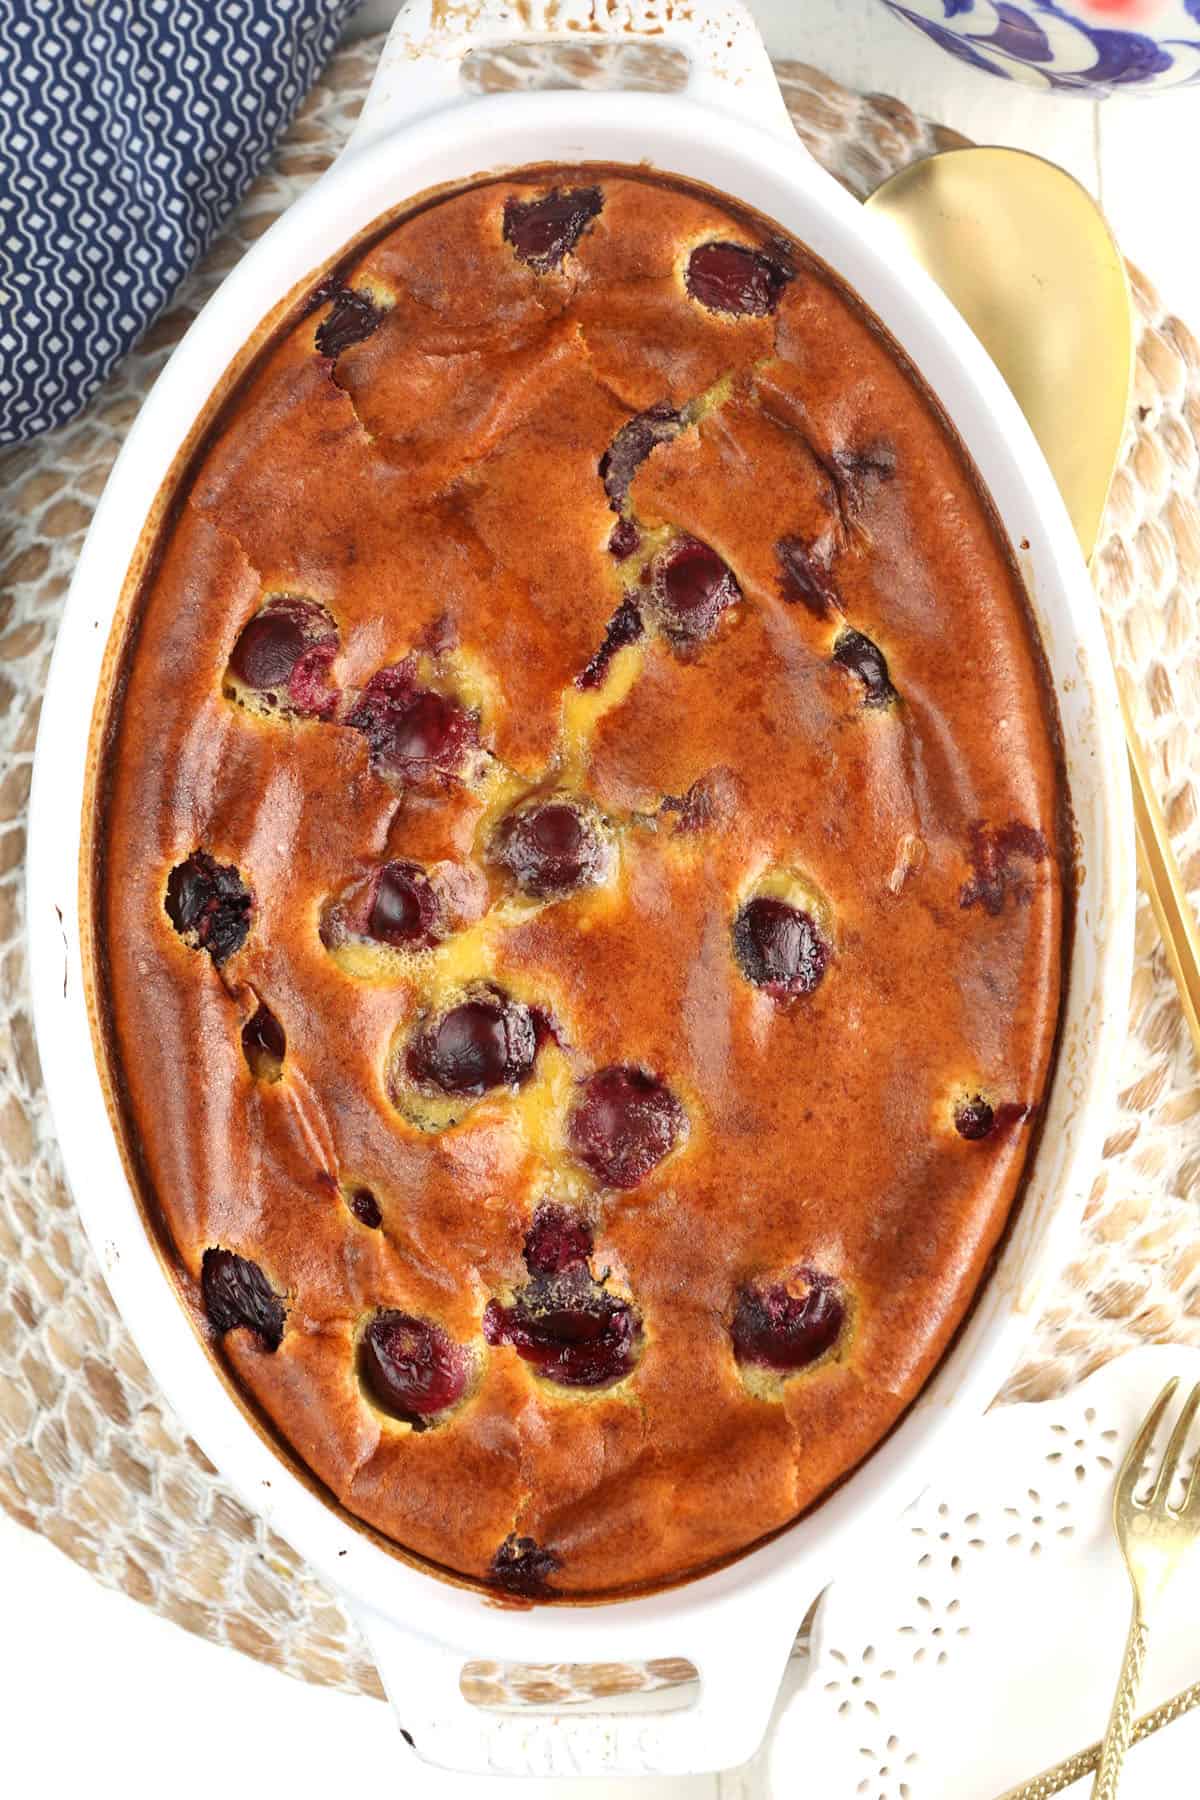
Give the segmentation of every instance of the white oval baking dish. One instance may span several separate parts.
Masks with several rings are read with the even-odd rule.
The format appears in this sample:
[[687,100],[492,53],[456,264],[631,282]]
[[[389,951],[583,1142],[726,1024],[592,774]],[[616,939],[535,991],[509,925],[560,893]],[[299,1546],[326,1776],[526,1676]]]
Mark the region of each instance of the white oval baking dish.
[[[727,1767],[749,1757],[761,1739],[796,1626],[856,1539],[912,1499],[960,1424],[985,1408],[1011,1366],[1045,1276],[1062,1258],[1078,1224],[1101,1140],[1122,1032],[1132,953],[1132,837],[1119,711],[1101,626],[1085,568],[1050,473],[1001,376],[932,283],[874,239],[869,219],[797,143],[757,31],[740,4],[707,0],[414,0],[394,26],[359,125],[339,160],[234,269],[180,344],[131,430],[94,518],[63,617],[46,693],[33,786],[28,888],[34,1006],[43,1066],[70,1183],[115,1299],[165,1392],[201,1445],[250,1504],[349,1597],[364,1627],[401,1720],[423,1758],[462,1770],[519,1773],[688,1773]],[[163,484],[232,360],[281,300],[378,216],[433,188],[507,167],[543,161],[645,163],[707,183],[778,221],[840,273],[879,315],[941,398],[981,472],[1023,566],[1057,694],[1080,844],[1080,887],[1062,1044],[1037,1161],[1015,1226],[967,1327],[907,1418],[864,1467],[817,1511],[732,1566],[671,1592],[593,1607],[500,1608],[389,1553],[288,1469],[234,1400],[164,1274],[123,1171],[94,1052],[81,942],[80,876],[91,723],[109,638]],[[687,1655],[701,1672],[700,1697],[676,1712],[485,1713],[464,1701],[458,1679],[467,1656],[529,1662],[591,1662]],[[490,42],[578,37],[677,44],[690,57],[690,81],[682,94],[542,90],[470,99],[459,85],[463,55]]]

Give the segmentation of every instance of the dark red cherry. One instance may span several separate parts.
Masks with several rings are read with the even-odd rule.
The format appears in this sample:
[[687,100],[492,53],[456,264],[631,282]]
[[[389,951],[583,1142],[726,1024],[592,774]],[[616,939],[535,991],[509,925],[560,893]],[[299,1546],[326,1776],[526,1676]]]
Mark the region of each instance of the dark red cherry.
[[639,549],[641,544],[641,534],[632,520],[622,517],[613,528],[608,541],[608,550],[615,560],[621,561],[625,560]]
[[734,771],[726,766],[719,765],[698,778],[682,796],[665,796],[659,810],[664,814],[675,815],[674,835],[688,835],[724,825],[737,814],[743,785]]
[[512,196],[504,203],[503,234],[518,258],[543,274],[562,265],[567,254],[573,251],[587,226],[599,215],[603,206],[603,196],[597,187],[553,191],[537,199],[523,202]]
[[686,1117],[679,1101],[660,1080],[638,1067],[612,1066],[593,1075],[583,1084],[581,1095],[568,1119],[567,1138],[572,1154],[603,1184],[624,1189],[635,1187],[673,1148],[686,1127]]
[[214,962],[219,965],[243,945],[249,932],[252,897],[235,866],[218,864],[209,853],[198,849],[170,872],[163,905],[173,926],[192,948],[207,950]]
[[590,812],[563,798],[522,807],[502,822],[497,832],[494,851],[496,861],[506,868],[521,891],[535,898],[551,898],[597,882],[603,877],[607,860],[605,843]]
[[956,1109],[954,1123],[959,1135],[970,1141],[979,1141],[1024,1122],[1030,1116],[1032,1108],[1026,1104],[1010,1101],[1002,1102],[994,1107],[977,1094],[963,1100]]
[[811,914],[778,899],[759,895],[740,908],[733,927],[734,952],[748,981],[779,998],[812,993],[824,978],[831,950]]
[[560,1274],[570,1269],[586,1265],[593,1246],[592,1228],[583,1217],[556,1203],[545,1203],[537,1209],[525,1240],[524,1259],[531,1274],[546,1276]]
[[303,716],[329,719],[336,710],[340,697],[340,692],[329,684],[329,670],[338,647],[338,641],[335,634],[311,646],[295,666],[288,684],[287,695],[291,709]]
[[478,720],[456,701],[438,692],[416,687],[410,665],[403,663],[376,672],[345,719],[347,724],[366,736],[373,766],[416,784],[458,774],[469,751],[478,745]]
[[394,861],[383,866],[378,872],[367,918],[367,931],[372,938],[395,947],[408,947],[432,941],[440,910],[437,897],[425,871],[417,863]]
[[467,744],[475,736],[468,717],[456,702],[440,694],[430,691],[415,696],[392,733],[387,756],[396,765],[452,770],[458,767]]
[[831,570],[833,547],[832,539],[824,535],[810,542],[792,534],[779,540],[775,548],[781,570],[780,593],[785,602],[802,604],[819,619],[825,617],[834,609],[840,609],[840,601]]
[[1017,906],[1032,902],[1035,887],[1031,866],[1042,863],[1050,854],[1046,838],[1040,831],[1017,820],[996,828],[979,820],[970,827],[970,858],[973,876],[960,890],[960,906],[965,909],[979,903],[990,916],[1000,916],[1010,895]]
[[302,625],[286,607],[268,607],[253,617],[243,629],[235,644],[230,660],[233,671],[247,686],[262,690],[286,686],[295,665],[304,652],[306,641]]
[[293,711],[324,718],[332,712],[339,696],[329,683],[329,670],[338,648],[338,631],[328,611],[315,601],[295,596],[284,596],[271,600],[243,627],[230,656],[230,669],[239,682],[255,691],[284,695]]
[[562,1567],[561,1559],[552,1551],[539,1547],[533,1538],[510,1533],[495,1553],[490,1566],[489,1577],[493,1583],[511,1593],[528,1598],[544,1597],[551,1591],[548,1585],[549,1578]]
[[994,1108],[977,1093],[960,1103],[955,1113],[955,1127],[961,1137],[972,1141],[981,1140],[991,1133],[995,1124]]
[[382,1213],[377,1200],[371,1190],[365,1187],[358,1187],[350,1195],[348,1204],[354,1216],[368,1229],[378,1229],[382,1222]]
[[274,1292],[260,1267],[252,1261],[223,1248],[209,1248],[202,1254],[201,1287],[205,1311],[214,1330],[220,1335],[241,1326],[254,1331],[269,1350],[275,1351],[282,1340],[285,1316],[284,1300]]
[[673,643],[680,647],[695,645],[711,635],[723,610],[741,601],[741,590],[729,567],[712,548],[691,536],[680,536],[654,561],[653,588],[655,607],[664,632]]
[[656,445],[672,440],[683,427],[683,415],[664,401],[636,415],[621,427],[600,460],[598,471],[613,510],[619,512],[624,508],[632,481],[637,470]]
[[620,649],[639,640],[644,628],[641,614],[632,600],[627,597],[621,603],[609,622],[603,641],[584,669],[575,679],[575,687],[584,691],[597,687],[603,682],[610,662]]
[[371,335],[382,321],[383,313],[366,294],[347,288],[338,288],[330,296],[332,303],[330,312],[317,328],[315,339],[318,354],[335,359],[341,352]]
[[248,1066],[256,1079],[271,1082],[279,1080],[286,1052],[286,1037],[284,1028],[265,1003],[261,1002],[254,1014],[245,1024],[241,1033],[243,1049]]
[[509,1307],[493,1299],[483,1314],[483,1334],[490,1345],[510,1344],[543,1378],[564,1386],[595,1388],[611,1385],[631,1372],[640,1351],[641,1323],[635,1308],[594,1283],[584,1267],[573,1266],[557,1276],[535,1280],[517,1294]]
[[810,1268],[798,1268],[786,1282],[767,1286],[748,1285],[739,1292],[731,1330],[735,1357],[740,1364],[763,1367],[786,1373],[813,1364],[837,1343],[846,1322],[846,1305],[839,1282]]
[[527,1079],[534,1066],[538,1048],[537,1026],[529,1008],[499,993],[493,998],[469,1000],[448,1011],[416,1039],[408,1054],[408,1070],[412,1079],[419,1085],[451,1094],[476,1096],[496,1087],[518,1085]]
[[378,1312],[365,1329],[359,1346],[358,1365],[360,1378],[373,1401],[385,1412],[422,1430],[431,1418],[456,1403],[464,1394],[469,1374],[468,1354],[437,1325],[400,1311],[387,1310]]
[[848,628],[839,635],[834,647],[834,660],[855,675],[862,683],[865,690],[864,704],[869,707],[883,707],[896,699],[896,692],[891,682],[887,662],[882,652],[874,642],[862,633]]
[[686,284],[689,294],[710,310],[740,316],[766,316],[774,311],[785,287],[794,277],[793,271],[760,252],[741,245],[725,242],[710,242],[694,249],[688,261]]

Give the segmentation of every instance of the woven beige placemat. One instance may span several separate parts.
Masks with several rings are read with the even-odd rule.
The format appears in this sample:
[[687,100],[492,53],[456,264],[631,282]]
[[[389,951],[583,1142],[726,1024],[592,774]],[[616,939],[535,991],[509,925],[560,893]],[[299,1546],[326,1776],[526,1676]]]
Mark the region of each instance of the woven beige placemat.
[[[26,808],[39,704],[57,619],[78,548],[122,437],[169,351],[205,299],[250,244],[331,160],[358,110],[380,46],[377,38],[338,54],[222,239],[78,421],[0,459],[0,1349],[0,1505],[104,1581],[194,1632],[312,1681],[379,1696],[381,1687],[363,1643],[334,1592],[235,1498],[163,1400],[113,1307],[65,1186],[42,1092],[26,985],[22,884]],[[1200,1081],[1145,901],[1119,1100],[1083,1234],[1004,1398],[1048,1397],[1130,1345],[1163,1338],[1200,1344]],[[1134,677],[1149,760],[1193,897],[1200,888],[1200,656],[1200,346],[1134,272],[1140,327],[1136,403],[1095,574],[1116,657]],[[818,159],[860,196],[906,162],[963,139],[921,122],[895,99],[852,95],[815,70],[791,62],[778,70],[799,133]],[[562,1700],[670,1683],[686,1668],[668,1663],[520,1672],[475,1664],[475,1696]],[[473,71],[479,87],[598,79],[585,53],[551,62],[543,53],[493,58]],[[620,74],[646,87],[671,79],[673,60],[627,49]]]

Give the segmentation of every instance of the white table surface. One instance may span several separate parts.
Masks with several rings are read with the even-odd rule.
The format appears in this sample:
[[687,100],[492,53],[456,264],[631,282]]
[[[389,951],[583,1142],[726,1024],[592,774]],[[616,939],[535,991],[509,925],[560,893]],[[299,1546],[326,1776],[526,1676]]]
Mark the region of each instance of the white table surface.
[[[301,1800],[338,1794],[381,1800],[404,1793],[425,1800],[506,1800],[530,1783],[465,1781],[435,1775],[409,1758],[383,1705],[306,1687],[249,1660],[195,1639],[119,1595],[105,1591],[52,1548],[0,1515],[0,1785],[5,1793],[45,1800],[119,1788],[123,1800],[209,1800],[225,1792],[244,1800],[277,1795]],[[1070,168],[1100,199],[1124,247],[1181,315],[1200,326],[1200,234],[1195,230],[1192,187],[1200,129],[1200,91],[1148,101],[1125,98],[1096,103],[1024,90],[961,65],[889,16],[876,0],[756,0],[755,10],[771,50],[818,65],[849,86],[887,92],[979,141],[1008,143],[1040,152]],[[719,1800],[722,1784],[713,1777],[676,1782],[536,1784],[539,1800]],[[354,35],[382,28],[396,11],[396,0],[367,0],[351,28]],[[853,1800],[804,1781],[799,1771],[789,1800]],[[1180,1795],[1196,1791],[1191,1767],[1170,1788]]]

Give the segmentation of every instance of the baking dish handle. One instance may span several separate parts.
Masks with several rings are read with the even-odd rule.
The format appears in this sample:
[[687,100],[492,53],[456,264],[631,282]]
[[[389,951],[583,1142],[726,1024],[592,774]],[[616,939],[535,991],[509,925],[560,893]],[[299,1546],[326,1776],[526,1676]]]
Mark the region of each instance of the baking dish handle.
[[704,1623],[705,1648],[678,1651],[690,1655],[700,1677],[700,1692],[691,1704],[668,1711],[650,1708],[664,1696],[629,1695],[599,1711],[575,1707],[556,1712],[539,1712],[517,1705],[501,1711],[471,1704],[460,1689],[464,1655],[356,1605],[355,1610],[404,1736],[420,1759],[439,1768],[477,1775],[572,1777],[679,1776],[713,1772],[742,1764],[757,1751],[765,1734],[795,1634],[796,1622],[787,1608],[783,1617],[764,1616],[762,1607]]
[[407,0],[392,26],[362,111],[343,153],[353,153],[397,127],[477,98],[463,90],[460,68],[468,53],[500,45],[565,44],[577,48],[607,45],[670,47],[686,52],[690,66],[686,97],[785,138],[794,148],[797,141],[761,36],[743,0]]

